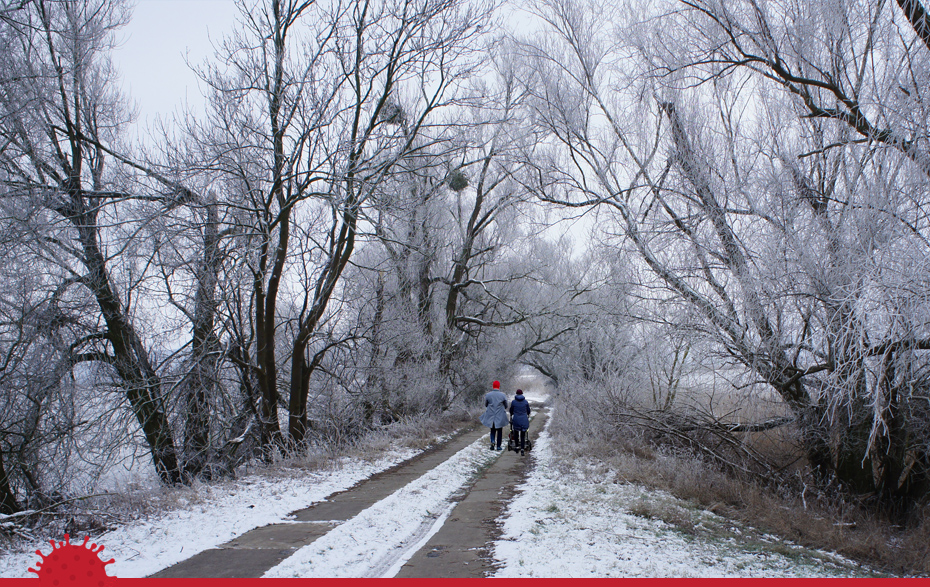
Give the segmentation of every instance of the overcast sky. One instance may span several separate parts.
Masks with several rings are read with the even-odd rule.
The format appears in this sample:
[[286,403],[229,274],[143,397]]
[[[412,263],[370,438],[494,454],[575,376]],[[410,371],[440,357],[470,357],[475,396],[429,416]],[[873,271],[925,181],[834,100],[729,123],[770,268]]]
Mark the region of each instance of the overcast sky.
[[[158,116],[169,118],[186,103],[198,111],[202,111],[204,102],[197,78],[186,63],[200,64],[213,55],[213,44],[219,42],[235,25],[237,11],[234,0],[137,0],[131,22],[118,33],[121,42],[114,54],[114,62],[121,72],[124,94],[136,104],[138,112],[136,128],[128,132],[146,143],[146,130],[152,126]],[[585,242],[588,228],[594,221],[594,215],[585,210],[576,221],[561,223],[561,230],[575,234],[576,241]]]
[[153,121],[155,116],[169,116],[186,102],[199,109],[203,101],[196,78],[185,62],[185,56],[192,64],[200,64],[213,53],[212,43],[220,40],[234,25],[236,10],[233,0],[137,0],[131,23],[117,34],[123,41],[113,56],[123,78],[123,89],[127,96],[137,104],[139,111],[138,123],[143,126]]

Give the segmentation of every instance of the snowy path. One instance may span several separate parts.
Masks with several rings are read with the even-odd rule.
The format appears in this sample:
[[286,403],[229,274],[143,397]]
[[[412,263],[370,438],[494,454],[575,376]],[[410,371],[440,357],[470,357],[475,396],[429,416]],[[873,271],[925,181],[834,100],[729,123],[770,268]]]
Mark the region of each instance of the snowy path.
[[[524,467],[514,468],[524,457],[487,450],[485,433],[474,431],[385,473],[371,476],[412,455],[397,453],[370,464],[347,462],[340,469],[273,479],[247,478],[233,484],[203,487],[197,501],[182,509],[118,529],[97,538],[117,560],[115,571],[120,578],[144,576],[183,560],[174,570],[213,552],[224,575],[201,574],[206,567],[189,566],[185,573],[165,576],[253,576],[280,577],[393,577],[401,570],[447,576],[479,576],[490,562],[483,553],[480,566],[475,559],[475,551],[488,552],[495,561],[493,575],[503,577],[705,577],[868,576],[867,572],[838,556],[801,548],[699,509],[669,495],[618,481],[609,469],[593,460],[563,464],[553,452],[548,431],[538,434],[523,483]],[[32,551],[46,544],[0,558],[2,577],[22,577],[36,558]],[[463,532],[460,520],[471,514],[471,520],[487,523],[479,532]],[[241,574],[225,561],[249,559],[253,574]],[[413,557],[430,557],[438,566],[403,565]],[[451,547],[472,552],[471,562],[449,555]],[[313,527],[313,533],[286,545],[284,538]],[[685,529],[660,520],[664,519],[688,520]],[[426,546],[434,535],[443,546],[431,549]],[[371,477],[350,490],[331,496],[365,478]],[[484,509],[469,510],[482,499]],[[501,485],[517,488],[501,493]],[[494,503],[493,514],[484,506]],[[500,530],[493,532],[495,518]]]
[[[110,573],[123,578],[143,577],[242,535],[250,530],[280,521],[295,510],[323,500],[334,493],[348,489],[360,481],[410,458],[419,451],[409,450],[393,451],[372,462],[366,462],[353,459],[339,459],[330,470],[311,472],[286,470],[273,477],[251,475],[235,481],[202,486],[190,499],[180,498],[181,508],[130,523],[93,538],[95,542],[105,545],[104,554],[117,560],[107,568]],[[41,540],[0,557],[0,578],[36,578],[28,570],[38,559],[35,550],[50,551],[48,540]]]
[[[547,430],[542,431],[531,454],[533,467],[498,519],[503,534],[489,549],[497,564],[496,577],[844,577],[868,575],[849,560],[782,542],[775,537],[761,535],[712,513],[696,509],[668,494],[616,481],[612,473],[593,461],[568,467],[554,456]],[[488,451],[483,437],[438,466],[333,529],[266,573],[264,577],[391,577],[443,527],[444,521],[466,504],[461,495],[472,490],[476,479],[502,467],[501,454]],[[436,576],[468,576],[466,568],[453,558],[444,564],[445,551],[431,552],[441,569]],[[687,532],[646,512],[680,510],[675,517],[692,521]],[[460,536],[459,543],[442,547],[475,550],[486,547],[477,536]],[[502,461],[518,458],[506,453]]]
[[335,528],[267,572],[264,577],[393,577],[406,560],[414,553],[439,529],[454,506],[454,498],[465,490],[501,453],[488,451],[486,438],[482,437],[435,468]]

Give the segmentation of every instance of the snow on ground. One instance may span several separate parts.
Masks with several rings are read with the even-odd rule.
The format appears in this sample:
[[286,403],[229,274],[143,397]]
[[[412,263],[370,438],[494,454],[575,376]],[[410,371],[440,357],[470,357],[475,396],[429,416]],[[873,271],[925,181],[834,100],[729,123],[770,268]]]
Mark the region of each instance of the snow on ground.
[[[548,431],[543,430],[534,446],[535,467],[505,511],[501,539],[494,543],[492,554],[500,565],[494,576],[505,577],[828,577],[870,576],[852,562],[831,554],[813,551],[764,535],[681,501],[666,493],[616,481],[612,473],[592,461],[565,466],[554,458]],[[666,519],[687,520],[684,526],[668,524],[660,519],[665,513]]]
[[[553,455],[549,433],[545,429],[537,438],[532,455],[535,465],[501,517],[503,537],[493,544],[492,555],[499,562],[495,577],[714,577],[869,576],[868,572],[840,557],[790,544],[693,506],[665,493],[618,481],[608,468],[592,459],[566,464]],[[343,458],[332,471],[282,471],[273,477],[254,475],[232,482],[202,486],[187,506],[120,527],[94,539],[107,547],[102,558],[114,557],[118,561],[107,569],[121,578],[146,576],[262,525],[285,521],[287,514],[319,501],[411,456],[418,451],[393,452],[372,463]],[[267,572],[265,577],[391,577],[440,528],[455,506],[455,500],[501,454],[487,450],[484,436],[427,473],[338,526]],[[36,562],[35,549],[50,550],[46,541],[0,557],[0,577],[30,577],[27,569]]]
[[[107,567],[109,573],[121,578],[144,577],[203,551],[218,546],[254,528],[281,521],[292,511],[306,507],[413,456],[420,451],[406,449],[388,452],[379,459],[369,462],[346,458],[340,459],[331,470],[308,472],[290,472],[286,470],[275,476],[251,475],[235,481],[200,486],[199,499],[188,506],[145,519],[135,521],[94,538],[94,542],[106,545],[101,558],[115,558],[117,562]],[[34,550],[51,551],[50,544],[46,541],[27,546],[16,552],[0,556],[0,577],[36,577],[27,570],[39,559]]]
[[501,453],[487,450],[487,438],[482,437],[441,464],[387,497],[371,506],[329,532],[268,571],[263,577],[392,577],[400,570],[401,566],[437,532],[455,505],[452,498],[478,477]]

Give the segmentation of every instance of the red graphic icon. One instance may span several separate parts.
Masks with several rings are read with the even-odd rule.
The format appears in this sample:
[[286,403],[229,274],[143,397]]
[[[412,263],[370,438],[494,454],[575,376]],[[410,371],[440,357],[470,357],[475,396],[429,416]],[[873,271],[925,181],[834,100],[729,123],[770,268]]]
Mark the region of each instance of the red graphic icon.
[[104,562],[97,555],[104,549],[103,545],[97,545],[92,543],[88,546],[89,537],[85,537],[82,545],[71,544],[69,535],[65,533],[63,542],[49,541],[54,549],[47,557],[39,550],[35,551],[42,559],[36,563],[37,570],[31,567],[27,571],[38,574],[41,586],[65,587],[75,585],[101,587],[108,585],[111,577],[107,575],[105,566],[116,561],[114,559]]

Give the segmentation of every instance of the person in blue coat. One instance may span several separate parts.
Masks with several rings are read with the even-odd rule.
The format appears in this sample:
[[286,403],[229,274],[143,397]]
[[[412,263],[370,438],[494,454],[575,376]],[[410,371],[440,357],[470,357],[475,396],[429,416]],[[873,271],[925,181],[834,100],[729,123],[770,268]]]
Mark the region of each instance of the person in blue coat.
[[518,389],[515,397],[510,406],[511,426],[519,438],[519,449],[521,455],[525,455],[525,450],[527,434],[529,423],[529,418],[531,411],[528,401],[524,397],[522,390]]
[[505,395],[500,390],[500,381],[493,381],[492,390],[486,394],[485,400],[486,410],[480,419],[481,423],[491,429],[490,436],[491,442],[490,449],[499,451],[503,450],[501,446],[503,433],[503,427],[508,423],[507,408],[508,403]]

